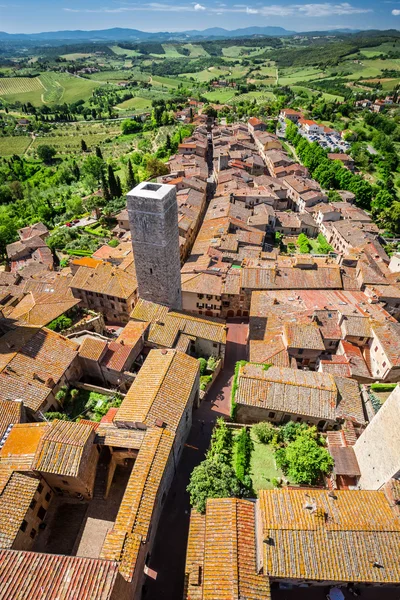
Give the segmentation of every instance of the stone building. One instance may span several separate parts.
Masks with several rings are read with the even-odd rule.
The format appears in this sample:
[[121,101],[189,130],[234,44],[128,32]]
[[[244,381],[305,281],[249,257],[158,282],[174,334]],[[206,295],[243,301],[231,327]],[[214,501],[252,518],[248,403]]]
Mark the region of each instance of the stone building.
[[178,219],[177,203],[175,187],[168,185],[143,182],[128,193],[127,202],[132,238],[132,243],[135,261],[139,298],[166,305],[172,308],[178,309],[182,308]]
[[360,467],[361,475],[359,483],[362,489],[377,490],[382,488],[391,478],[400,479],[400,431],[399,427],[400,417],[400,386],[398,385],[384,403],[367,428],[358,439],[353,447]]

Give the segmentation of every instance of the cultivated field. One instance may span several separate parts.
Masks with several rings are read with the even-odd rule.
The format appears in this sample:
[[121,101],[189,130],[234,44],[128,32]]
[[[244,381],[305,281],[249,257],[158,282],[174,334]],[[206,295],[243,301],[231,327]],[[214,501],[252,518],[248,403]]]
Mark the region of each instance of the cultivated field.
[[151,99],[141,97],[137,96],[127,100],[121,103],[116,106],[117,109],[131,109],[135,111],[145,110],[151,108]]
[[32,140],[30,136],[6,136],[4,137],[0,137],[0,156],[11,156],[14,154],[21,155],[25,152]]

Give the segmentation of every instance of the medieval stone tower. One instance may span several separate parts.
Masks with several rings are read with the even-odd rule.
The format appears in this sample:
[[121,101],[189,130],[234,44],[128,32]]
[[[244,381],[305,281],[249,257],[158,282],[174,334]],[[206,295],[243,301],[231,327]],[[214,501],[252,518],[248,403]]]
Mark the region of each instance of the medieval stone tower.
[[180,258],[176,188],[170,185],[142,182],[127,194],[127,203],[138,287],[139,298],[150,301],[163,304],[175,309],[182,309]]

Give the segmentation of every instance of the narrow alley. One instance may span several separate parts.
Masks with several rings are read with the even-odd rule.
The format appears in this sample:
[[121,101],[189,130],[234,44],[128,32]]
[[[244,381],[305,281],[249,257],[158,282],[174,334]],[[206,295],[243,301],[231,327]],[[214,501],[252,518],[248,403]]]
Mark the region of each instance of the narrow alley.
[[186,490],[192,469],[201,462],[209,445],[212,429],[218,416],[230,417],[230,398],[234,367],[237,361],[246,359],[246,344],[249,325],[238,322],[227,323],[228,329],[225,364],[209,394],[193,415],[193,425],[163,509],[158,528],[153,549],[148,566],[157,572],[157,580],[147,578],[143,595],[146,600],[181,600],[183,592],[185,556],[189,524],[190,511],[189,496]]

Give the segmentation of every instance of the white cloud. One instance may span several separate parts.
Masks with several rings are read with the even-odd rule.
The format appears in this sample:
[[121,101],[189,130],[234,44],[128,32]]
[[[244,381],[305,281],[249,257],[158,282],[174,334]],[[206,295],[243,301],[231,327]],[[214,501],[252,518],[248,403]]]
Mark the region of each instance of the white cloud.
[[400,14],[400,10],[396,9],[392,10],[392,15],[397,16],[399,16]]
[[194,5],[194,10],[197,11],[202,11],[206,10],[206,7],[198,3]]

